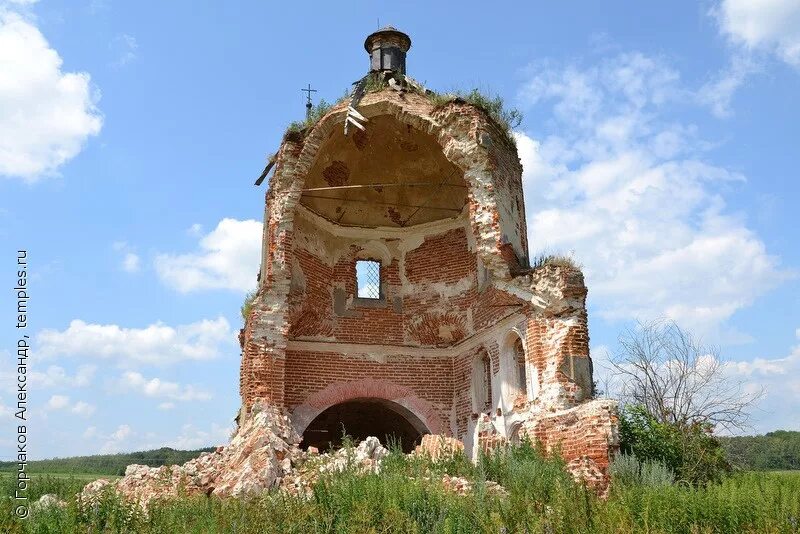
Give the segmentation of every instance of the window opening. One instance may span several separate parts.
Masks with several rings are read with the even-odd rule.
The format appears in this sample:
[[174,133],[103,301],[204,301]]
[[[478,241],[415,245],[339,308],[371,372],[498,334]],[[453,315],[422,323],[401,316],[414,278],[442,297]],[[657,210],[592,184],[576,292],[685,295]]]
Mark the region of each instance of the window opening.
[[365,299],[381,299],[381,294],[380,275],[381,265],[379,261],[369,260],[356,260],[356,267],[357,297]]

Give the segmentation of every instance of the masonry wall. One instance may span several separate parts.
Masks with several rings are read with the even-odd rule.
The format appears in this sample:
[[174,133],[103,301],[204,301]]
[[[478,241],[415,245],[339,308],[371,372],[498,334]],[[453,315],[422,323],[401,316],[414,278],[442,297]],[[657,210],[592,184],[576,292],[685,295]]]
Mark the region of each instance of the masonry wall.
[[[341,227],[321,199],[305,205],[300,202],[305,180],[317,166],[325,179],[329,168],[350,172],[369,167],[341,163],[344,156],[366,157],[370,135],[340,139],[346,104],[338,105],[303,137],[286,140],[281,147],[267,197],[260,292],[242,335],[241,391],[245,410],[258,396],[290,409],[297,429],[332,404],[361,397],[389,399],[417,415],[432,432],[458,436],[473,453],[474,447],[502,442],[517,432],[526,433],[554,450],[560,449],[574,470],[583,472],[588,479],[606,480],[609,459],[614,450],[616,422],[613,403],[592,400],[592,373],[585,303],[586,289],[581,272],[567,264],[549,264],[531,271],[526,268],[528,254],[520,164],[514,146],[483,112],[462,101],[436,107],[423,95],[385,91],[367,94],[358,110],[392,132],[415,131],[432,137],[415,147],[440,148],[449,165],[464,175],[461,202],[466,202],[460,216],[405,227],[407,220],[382,207],[398,228]],[[357,298],[355,263],[361,258],[381,261],[384,300],[367,302]],[[508,354],[515,335],[522,339],[527,363],[527,396],[512,388],[515,362]],[[489,358],[490,406],[476,405],[476,364],[483,355]],[[324,151],[331,138],[338,144],[336,158]],[[414,157],[394,151],[393,158]],[[361,209],[356,215],[375,216]],[[371,153],[369,162],[380,161]]]
[[[321,411],[331,405],[353,399],[375,397],[397,402],[408,407],[426,423],[438,427],[433,431],[449,434],[453,389],[453,360],[447,355],[440,357],[417,357],[400,353],[381,357],[306,350],[287,350],[285,388],[285,400],[287,408],[292,411],[311,401],[312,407]],[[329,391],[330,395],[319,393]]]
[[[452,345],[464,340],[477,330],[473,316],[478,315],[481,325],[487,321],[483,305],[487,297],[478,289],[478,257],[469,242],[466,223],[439,230],[434,226],[428,234],[421,232],[405,238],[381,237],[379,231],[364,230],[362,235],[355,237],[337,237],[312,221],[296,223],[289,299],[289,338],[391,345],[432,346]],[[380,302],[357,298],[356,263],[360,258],[381,261],[383,298]],[[492,313],[501,314],[502,308],[492,308]]]

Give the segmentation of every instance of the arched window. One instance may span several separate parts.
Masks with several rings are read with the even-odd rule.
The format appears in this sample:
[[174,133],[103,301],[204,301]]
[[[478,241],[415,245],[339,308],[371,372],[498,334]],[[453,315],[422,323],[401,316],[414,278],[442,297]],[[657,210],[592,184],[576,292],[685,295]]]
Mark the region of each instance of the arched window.
[[517,382],[520,393],[527,394],[527,378],[525,354],[522,341],[518,336],[513,345],[513,354],[516,368]]

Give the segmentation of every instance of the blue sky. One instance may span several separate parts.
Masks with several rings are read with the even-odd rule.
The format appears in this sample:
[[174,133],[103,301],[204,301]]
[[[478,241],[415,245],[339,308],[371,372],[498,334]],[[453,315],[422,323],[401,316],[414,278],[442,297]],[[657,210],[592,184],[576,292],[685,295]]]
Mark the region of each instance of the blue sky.
[[[726,368],[749,388],[766,387],[766,395],[753,415],[753,431],[800,428],[800,261],[797,168],[800,125],[800,2],[795,0],[640,3],[427,3],[282,4],[280,11],[263,3],[7,1],[0,2],[0,247],[6,288],[13,284],[17,249],[28,249],[31,275],[30,330],[33,335],[30,446],[34,458],[158,447],[194,447],[226,442],[238,403],[239,306],[256,279],[264,189],[252,186],[289,122],[304,115],[302,87],[311,82],[320,98],[335,101],[368,67],[362,40],[380,24],[392,24],[412,35],[408,74],[435,90],[479,88],[499,94],[526,114],[516,134],[523,164],[530,241],[535,251],[570,252],[584,267],[588,282],[593,357],[601,365],[620,331],[637,319],[668,316],[717,346],[730,361]],[[13,301],[9,297],[0,336],[3,359],[0,417],[7,431],[0,438],[1,458],[13,454]]]

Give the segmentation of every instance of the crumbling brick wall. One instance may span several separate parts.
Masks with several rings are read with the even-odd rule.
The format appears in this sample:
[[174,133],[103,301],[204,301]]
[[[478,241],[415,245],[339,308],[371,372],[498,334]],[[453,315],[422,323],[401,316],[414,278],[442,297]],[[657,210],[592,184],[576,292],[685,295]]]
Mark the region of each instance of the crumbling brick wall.
[[[462,175],[467,197],[461,214],[405,227],[406,219],[387,208],[387,218],[396,227],[340,225],[301,203],[303,187],[312,169],[321,168],[325,184],[345,185],[359,165],[326,155],[327,143],[339,138],[346,110],[344,103],[336,106],[303,136],[286,139],[279,152],[267,195],[259,292],[242,335],[241,389],[244,418],[249,406],[258,397],[289,409],[299,432],[328,406],[356,398],[378,398],[400,404],[423,423],[427,430],[461,438],[473,455],[479,446],[506,440],[514,433],[526,433],[553,449],[558,448],[588,478],[606,479],[609,459],[616,447],[614,403],[593,400],[584,282],[581,271],[565,263],[529,269],[521,175],[523,173],[513,143],[484,112],[462,101],[437,107],[424,95],[387,90],[366,94],[358,111],[376,121],[367,124],[367,134],[353,134],[353,158],[364,157],[373,139],[369,124],[377,124],[377,118],[388,117],[402,126],[399,131],[417,131],[433,137],[450,165]],[[360,259],[373,259],[382,262],[382,298],[376,302],[362,302],[356,297],[355,264]],[[485,355],[488,358],[490,403],[476,402],[477,367]],[[519,375],[512,348],[514,339],[521,338],[525,353],[525,384],[511,384]],[[416,146],[406,142],[397,153],[413,159]]]

